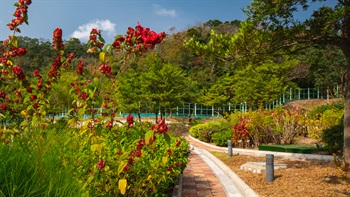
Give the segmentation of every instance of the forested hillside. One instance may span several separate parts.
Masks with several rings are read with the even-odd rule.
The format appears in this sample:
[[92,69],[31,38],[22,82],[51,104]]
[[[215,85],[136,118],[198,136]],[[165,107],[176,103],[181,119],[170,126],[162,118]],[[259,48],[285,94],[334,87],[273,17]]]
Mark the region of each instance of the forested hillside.
[[[224,104],[245,102],[250,106],[261,104],[267,104],[276,99],[289,88],[322,87],[333,87],[341,81],[341,77],[346,63],[343,54],[337,49],[333,47],[324,47],[314,46],[297,50],[291,55],[275,55],[271,57],[264,56],[253,58],[242,57],[238,58],[222,58],[222,54],[214,53],[208,48],[200,53],[194,49],[188,41],[200,43],[209,46],[211,34],[215,32],[220,35],[222,39],[228,39],[240,29],[240,21],[236,20],[222,22],[218,20],[210,20],[206,22],[183,31],[170,30],[164,41],[151,52],[146,53],[142,57],[130,56],[128,62],[121,62],[116,58],[111,64],[113,72],[119,82],[117,91],[113,92],[122,104],[118,107],[123,111],[138,112],[141,103],[149,106],[152,111],[171,109],[184,102],[190,102],[219,107]],[[68,94],[69,86],[73,80],[70,76],[76,72],[78,60],[83,60],[87,69],[98,66],[94,57],[87,52],[89,46],[75,38],[64,41],[66,53],[75,52],[74,64],[62,74],[60,86],[55,87],[58,94],[51,97],[52,106],[58,109],[68,108],[72,100]],[[51,41],[36,38],[18,37],[18,47],[27,47],[27,55],[16,58],[15,62],[21,65],[25,73],[29,76],[33,76],[33,70],[45,71],[50,70],[52,62],[55,56]],[[229,48],[222,42],[222,49]],[[94,72],[89,72],[91,79]]]

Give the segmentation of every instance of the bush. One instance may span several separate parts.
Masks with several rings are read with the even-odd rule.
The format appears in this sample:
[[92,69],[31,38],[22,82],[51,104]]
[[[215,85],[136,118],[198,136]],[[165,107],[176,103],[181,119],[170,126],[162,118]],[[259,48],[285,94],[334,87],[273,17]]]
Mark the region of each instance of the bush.
[[225,120],[221,120],[219,121],[209,122],[207,123],[195,125],[196,126],[191,127],[189,131],[190,135],[202,141],[207,142],[211,142],[212,140],[212,136],[214,133],[226,130],[231,129],[232,125],[232,124]]
[[220,146],[227,146],[228,144],[228,139],[229,141],[232,137],[232,130],[226,130],[222,131],[216,132],[212,135],[212,142],[216,143],[215,144],[215,145]]
[[[308,134],[308,135],[315,139],[320,139],[324,129],[326,129],[330,128],[339,124],[343,124],[342,119],[343,113],[344,115],[344,110],[336,108],[332,108],[327,107],[327,109],[323,107],[321,112],[320,112],[315,116],[310,115],[307,122]],[[324,109],[326,109],[327,110],[323,110]]]
[[340,102],[337,102],[330,104],[320,106],[313,109],[309,112],[308,111],[308,116],[312,118],[320,119],[320,118],[325,111],[328,110],[332,110],[330,109],[337,110],[344,110],[344,102],[342,101],[338,101]]
[[321,137],[322,140],[325,144],[325,148],[330,150],[332,153],[341,154],[343,150],[344,138],[343,139],[344,129],[344,125],[341,123],[339,124],[323,130],[323,133]]

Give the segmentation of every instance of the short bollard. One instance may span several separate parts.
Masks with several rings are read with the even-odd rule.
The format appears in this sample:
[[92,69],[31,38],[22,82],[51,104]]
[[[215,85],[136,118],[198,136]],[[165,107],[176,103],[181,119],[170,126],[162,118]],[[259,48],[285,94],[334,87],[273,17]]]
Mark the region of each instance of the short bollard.
[[273,182],[274,180],[274,155],[272,154],[266,154],[266,182]]
[[230,140],[228,140],[228,156],[230,156],[231,158],[232,154],[232,141]]

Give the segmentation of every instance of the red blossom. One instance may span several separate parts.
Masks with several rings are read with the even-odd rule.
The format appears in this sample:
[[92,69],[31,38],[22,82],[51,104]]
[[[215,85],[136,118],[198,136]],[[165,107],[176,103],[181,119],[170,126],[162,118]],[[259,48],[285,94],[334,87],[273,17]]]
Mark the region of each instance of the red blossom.
[[126,120],[126,122],[128,123],[128,127],[129,129],[134,122],[133,117],[131,114],[129,114]]
[[98,163],[96,167],[96,168],[100,170],[104,168],[106,165],[106,161],[105,161],[101,159]]
[[41,89],[43,85],[43,80],[44,79],[40,78],[37,86],[38,89]]
[[31,103],[32,102],[36,100],[37,98],[37,96],[36,95],[32,95],[30,98]]
[[127,171],[129,167],[129,164],[126,164],[123,169],[125,171]]
[[155,133],[159,133],[161,134],[166,133],[168,129],[166,123],[165,125],[165,121],[161,119],[159,119],[158,124],[151,127],[150,129],[155,131]]
[[74,58],[75,54],[73,52],[69,54],[67,60],[69,64],[73,58]]
[[2,110],[6,110],[7,108],[6,104],[1,104],[0,106]]
[[62,29],[60,28],[56,28],[53,33],[53,38],[52,40],[54,47],[55,50],[64,50],[64,45],[62,41]]
[[80,95],[80,99],[81,97],[84,101],[85,100],[88,98],[88,94],[86,92],[82,92]]
[[35,109],[39,108],[39,107],[38,103],[34,103],[33,106]]
[[178,146],[182,143],[181,142],[180,140],[176,140],[176,146]]
[[5,98],[6,94],[4,91],[0,91],[0,96],[1,98]]
[[113,126],[113,122],[112,121],[108,123],[106,127],[106,129],[111,130]]
[[18,79],[18,80],[22,81],[25,80],[25,76],[23,71],[20,67],[16,65],[13,69],[12,67],[12,70],[14,74]]
[[111,66],[110,66],[106,64],[102,64],[101,67],[100,65],[98,69],[104,74],[109,75],[110,75],[110,74],[112,71]]
[[34,76],[39,77],[40,77],[40,72],[38,70],[34,70],[33,72]]
[[77,72],[78,75],[82,75],[84,71],[83,69],[84,65],[84,62],[83,61],[79,61],[78,65]]

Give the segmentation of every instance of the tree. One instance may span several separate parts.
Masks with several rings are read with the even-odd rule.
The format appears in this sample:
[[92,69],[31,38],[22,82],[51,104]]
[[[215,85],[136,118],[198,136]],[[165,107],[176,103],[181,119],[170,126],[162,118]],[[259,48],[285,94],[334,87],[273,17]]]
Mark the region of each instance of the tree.
[[[244,24],[237,35],[234,42],[237,43],[249,40],[250,46],[256,49],[255,52],[272,53],[291,53],[295,50],[317,44],[323,46],[331,45],[340,49],[343,53],[346,59],[346,68],[340,85],[345,102],[344,125],[344,141],[343,156],[350,161],[350,0],[339,0],[333,7],[322,5],[316,10],[312,14],[309,19],[302,22],[296,17],[298,12],[301,12],[300,8],[304,10],[314,7],[316,1],[298,0],[275,1],[261,0],[257,0],[252,2],[245,11],[248,17],[243,23]],[[252,42],[252,38],[250,32],[254,32],[258,39]],[[331,3],[336,1],[323,1],[327,3]]]
[[[238,70],[233,77],[234,81],[234,96],[232,102],[236,103],[245,102],[251,107],[256,107],[257,104],[269,104],[279,98],[280,98],[281,94],[285,93],[288,88],[293,86],[293,83],[288,80],[285,73],[298,63],[297,61],[290,61],[286,61],[277,63],[276,62],[268,61],[263,62],[260,64],[251,64],[247,65],[244,69]],[[253,77],[246,77],[248,76],[255,76]]]
[[180,68],[174,65],[164,62],[162,58],[160,58],[159,54],[153,53],[148,53],[144,59],[140,59],[137,64],[135,64],[118,75],[118,79],[117,96],[119,105],[118,107],[124,112],[137,112],[146,105],[148,110],[156,114],[156,120],[160,109],[162,115],[166,110],[170,110],[175,107],[183,104],[184,100],[188,94],[188,79]]
[[[210,45],[202,46],[191,41],[188,45],[197,44],[197,48],[208,50],[218,48],[215,52],[223,58],[233,57],[247,60],[257,62],[267,58],[282,54],[291,54],[314,45],[325,46],[333,46],[341,50],[346,60],[346,66],[345,71],[342,77],[340,86],[345,101],[344,124],[344,142],[343,155],[349,162],[350,158],[350,0],[286,0],[282,1],[260,0],[255,0],[244,10],[247,16],[246,20],[241,23],[239,31],[231,39],[224,42],[221,35],[213,34],[211,39],[217,42],[209,41]],[[300,13],[307,10],[313,11],[309,18],[303,21],[299,20]],[[222,42],[229,46],[222,50]]]

